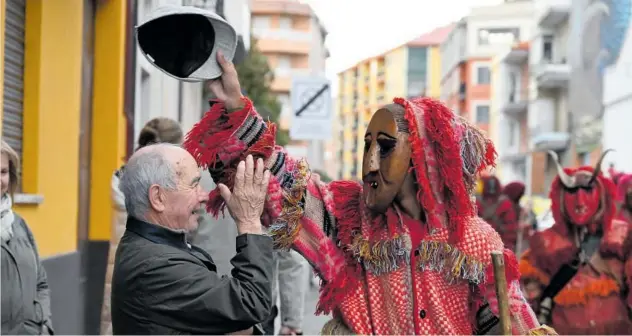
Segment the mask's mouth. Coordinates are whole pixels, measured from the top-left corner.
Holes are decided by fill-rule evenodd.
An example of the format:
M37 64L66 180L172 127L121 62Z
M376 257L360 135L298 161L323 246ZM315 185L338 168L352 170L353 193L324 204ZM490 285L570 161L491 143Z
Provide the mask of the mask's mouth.
M363 182L371 188L373 189L377 189L380 185L378 173L374 172L371 172L363 178Z

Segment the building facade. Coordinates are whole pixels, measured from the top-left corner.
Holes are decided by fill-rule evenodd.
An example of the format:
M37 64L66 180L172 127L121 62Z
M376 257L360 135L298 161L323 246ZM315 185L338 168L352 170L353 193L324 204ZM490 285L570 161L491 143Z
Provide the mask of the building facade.
M338 128L336 131L339 137L338 160L341 164L337 176L344 179L361 179L361 169L363 153L364 133L373 113L381 106L391 101L396 97L410 97L427 96L439 98L440 94L441 62L439 46L452 28L452 24L436 29L405 44L377 56L366 59L352 67L338 74L339 87L337 108L336 115Z
M604 95L603 99L604 107L603 134L603 149L615 149L606 158L605 168L612 164L619 170L628 173L632 173L632 148L629 144L632 139L628 125L632 125L632 28L630 22L630 16L627 16L627 22L623 26L623 33L618 44L619 55L607 69L604 74Z
M33 232L46 270L51 291L53 322L57 334L83 334L98 333L100 303L102 298L105 259L101 241L109 238L112 209L110 198L110 182L112 174L129 154L128 134L133 132L133 101L125 90L133 85L129 75L132 56L134 52L132 29L133 8L131 2L120 0L99 1L85 0L50 1L2 0L0 10L0 57L3 61L0 76L2 115L2 137L20 154L22 179L19 192L15 197L14 210L26 220Z
M492 97L492 58L502 51L524 39L528 39L532 34L533 18L533 1L506 1L498 5L473 8L468 16L459 21L441 46L442 69L441 74L441 99L458 114L464 117L489 133L492 138L496 138L495 130L491 126L495 117L491 111Z
M330 53L325 46L327 30L309 5L295 0L252 0L252 34L257 40L259 50L267 57L270 66L274 73L274 80L270 88L281 103L282 109L279 125L280 130L289 130L293 116L290 97L291 93L292 80L293 76L325 76L325 62ZM285 148L293 155L307 158L311 168L315 170L323 170L325 166L325 157L331 157L330 145L324 141L292 141Z

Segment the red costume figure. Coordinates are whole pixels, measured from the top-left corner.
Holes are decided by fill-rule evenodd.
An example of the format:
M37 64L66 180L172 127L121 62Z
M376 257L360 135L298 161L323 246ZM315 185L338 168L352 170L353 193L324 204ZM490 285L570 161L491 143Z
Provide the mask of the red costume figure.
M525 192L525 184L516 181L508 184L503 188L501 197L498 202L498 206L495 213L495 217L496 229L500 235L506 248L513 250L519 255L522 251L522 240L528 237L529 232L528 227L528 223L526 223L527 216L526 212L520 204L520 200L523 196Z
M493 144L482 132L435 100L423 98L410 101L400 98L376 111L364 136L363 184L347 181L322 182L317 174L311 173L306 162L292 157L281 147L275 145L276 125L262 119L249 99L237 98L213 103L211 108L188 135L184 145L197 160L201 167L208 168L215 181L232 188L237 163L248 155L264 158L267 167L273 174L262 222L267 226L278 248L294 248L310 262L322 280L318 310L334 316L324 327L322 334L468 334L489 332L496 323L498 311L490 252L503 250L502 240L491 227L476 216L473 193L476 175L483 169L494 164L495 152ZM504 250L513 330L517 334L551 332L538 324L534 314L521 293L517 261L510 251ZM239 93L239 86L232 66L224 67L223 88ZM215 189L210 195L209 210L217 215L225 204ZM220 91L217 97L229 95Z
M625 174L616 170L615 169L613 164L611 164L608 170L608 173L610 176L615 185L618 185L620 178L624 176Z
M601 164L605 151L595 169L588 167L563 169L557 162L557 154L550 152L557 164L558 174L552 184L550 196L555 224L549 229L534 234L530 241L530 250L526 251L521 260L520 268L527 297L537 313L540 321L550 323L561 334L631 334L632 328L629 312L632 300L629 290L632 273L632 261L630 257L632 244L631 224L615 219L615 189L611 180L600 173Z
M632 224L632 174L621 174L617 187L617 202L618 208L617 219L624 221L628 223Z
M496 212L502 192L502 186L498 178L495 176L481 176L482 191L480 195L477 195L477 203L478 215L490 224L495 228Z

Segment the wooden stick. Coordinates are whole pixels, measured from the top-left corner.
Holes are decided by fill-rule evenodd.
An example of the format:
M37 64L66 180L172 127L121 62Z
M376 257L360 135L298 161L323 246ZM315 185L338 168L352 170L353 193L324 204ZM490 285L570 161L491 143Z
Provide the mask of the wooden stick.
M508 289L506 276L505 275L505 271L504 256L502 252L492 252L491 254L493 266L496 292L498 301L499 315L500 323L503 336L504 335L512 335L511 324L509 309Z

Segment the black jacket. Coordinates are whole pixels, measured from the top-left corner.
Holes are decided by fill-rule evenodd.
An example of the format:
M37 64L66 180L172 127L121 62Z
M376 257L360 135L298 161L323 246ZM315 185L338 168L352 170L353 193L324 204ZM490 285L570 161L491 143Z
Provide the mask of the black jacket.
M26 223L19 215L14 213L15 217L13 224L13 236L7 241L2 241L1 266L1 328L1 334L39 335L44 334L53 334L49 289L46 272L40 260L36 244L32 234Z
M241 235L236 238L236 255L231 262L234 267L231 277L218 275L212 258L203 250L187 243L184 233L180 233L129 217L124 234L117 249L112 280L111 309L113 334L226 334L250 328L266 319L270 313L271 299L272 239L262 235Z

